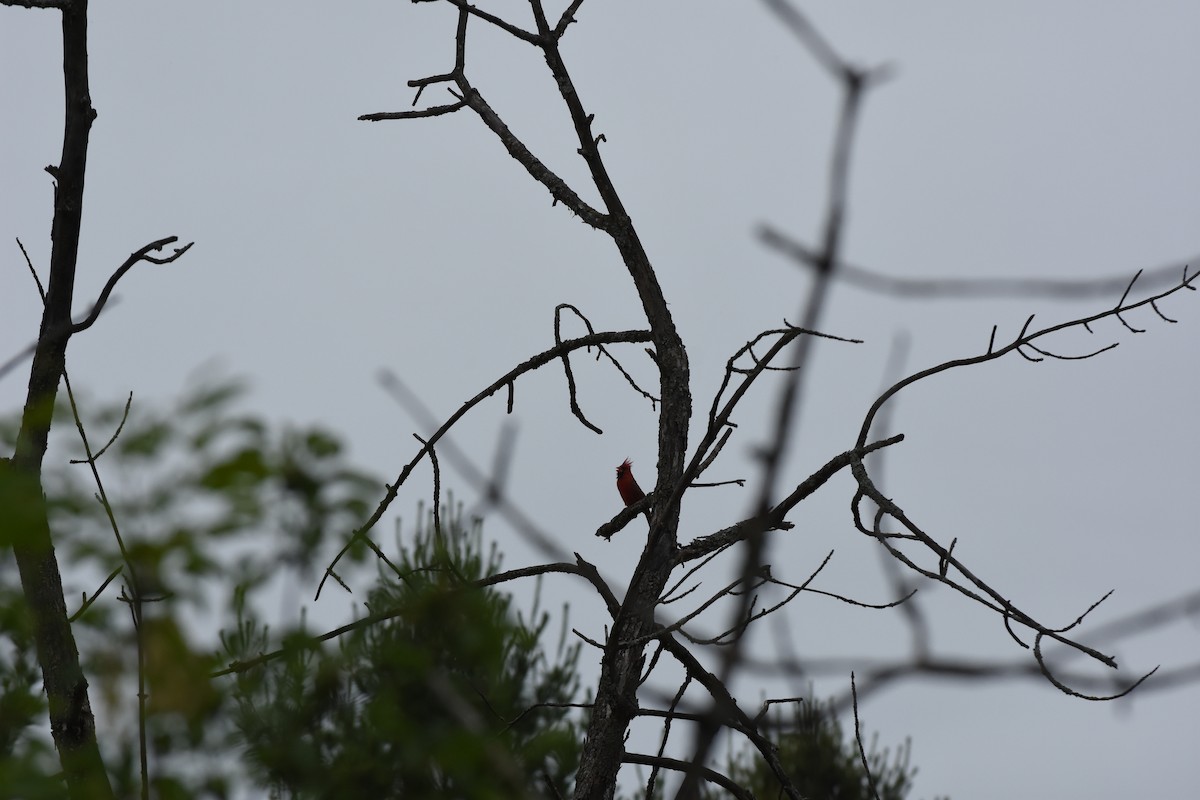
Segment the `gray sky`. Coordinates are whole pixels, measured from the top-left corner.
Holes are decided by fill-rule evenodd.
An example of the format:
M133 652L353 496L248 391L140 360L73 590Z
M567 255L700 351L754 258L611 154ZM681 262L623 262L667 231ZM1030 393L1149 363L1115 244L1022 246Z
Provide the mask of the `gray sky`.
M552 346L554 305L576 303L601 330L644 327L632 285L611 244L552 203L468 112L431 120L363 124L358 114L407 109L413 96L404 83L451 67L454 14L441 6L370 2L349 5L267 2L92 4L90 63L95 107L76 307L83 311L121 260L144 243L173 233L196 248L171 267L138 266L119 286L120 303L70 346L72 380L104 397L170 398L206 362L253 381L252 406L280 420L318 421L348 436L355 458L391 479L412 456L414 423L376 385L377 370L393 369L442 417L527 356ZM1200 115L1194 102L1200 8L1191 2L965 4L946 2L808 4L805 9L839 50L857 64L893 64L896 78L868 96L855 155L846 257L892 276L1088 278L1181 261L1199 251ZM1110 588L1117 592L1095 615L1096 624L1196 588L1194 491L1200 307L1188 292L1163 306L1177 326L1143 314L1135 337L1112 321L1054 342L1069 353L1120 340L1118 349L1092 361L1031 364L1017 357L936 377L899 395L893 425L909 439L888 456L887 489L899 505L997 587L1046 622L1066 625ZM812 242L820 224L837 93L826 77L758 2L589 2L565 41L564 54L605 141L603 153L653 260L690 354L699 425L729 354L758 331L796 317L809 279L753 237L763 221ZM951 684L926 681L898 685L864 705L864 721L887 744L912 735L920 796L992 798L1178 796L1191 792L1200 687L1104 705L1069 698L1045 683ZM640 546L635 525L606 545L591 533L618 509L612 467L629 456L645 489L654 470L655 416L612 370L583 358L576 365L584 410L606 433L597 437L570 418L561 368L550 367L518 384L512 497L564 546L595 562L620 586ZM825 331L867 341L819 346L787 475L793 484L850 444L879 386L893 335L910 333L909 370L984 351L992 324L1011 339L1031 312L1046 324L1100 311L1118 300L895 301L839 284L823 319ZM48 263L51 184L41 167L59 161L62 110L58 17L46 11L0 10L0 103L5 115L0 166L0 359L35 335L39 302L13 238L20 237L39 267ZM535 153L591 200L564 111L537 51L473 25L467 69L489 101ZM889 599L875 549L849 525L850 479L843 475L792 516L798 528L775 541L775 574L800 580L833 548L837 552L817 586L875 603ZM797 602L787 620L803 655L877 657L907 653L907 633L897 613L850 610L818 596ZM999 621L943 589L922 590L937 653L1021 659ZM1180 624L1122 644L1116 655L1128 674L1200 659L1197 626ZM711 479L748 477L774 393L764 386L738 415L739 431ZM689 495L683 537L704 535L740 517L753 492L728 488ZM504 416L500 397L468 418L454 439L486 464ZM547 599L572 602L572 625L602 636L600 606L568 581L547 583ZM514 567L541 560L497 518L486 524ZM392 509L407 516L429 489L428 472L419 473ZM24 370L0 382L0 408L15 409L24 395ZM618 351L633 374L653 385L653 367L637 346ZM753 680L741 688L748 704L787 690ZM314 611L336 620L348 604L340 595ZM488 4L525 23L524 2ZM845 675L819 687L844 691ZM447 102L436 88L422 102Z

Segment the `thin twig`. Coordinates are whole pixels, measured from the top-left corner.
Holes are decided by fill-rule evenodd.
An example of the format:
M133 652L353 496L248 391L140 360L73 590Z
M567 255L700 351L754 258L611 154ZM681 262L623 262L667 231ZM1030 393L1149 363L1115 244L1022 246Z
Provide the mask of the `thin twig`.
M868 786L872 796L875 800L879 800L879 794L875 784L874 778L871 773L862 738L860 719L858 709L858 699L854 672L851 672L851 691L853 699L853 715L855 727L855 738L861 764L868 781Z
M135 265L142 261L160 265L172 263L180 258L193 247L194 241L175 249L171 255L163 258L152 257L149 253L161 250L164 246L178 241L178 236L169 236L148 244L131 254L110 277L85 319L70 326L70 333L75 334L87 329L94 323L105 306L118 281Z

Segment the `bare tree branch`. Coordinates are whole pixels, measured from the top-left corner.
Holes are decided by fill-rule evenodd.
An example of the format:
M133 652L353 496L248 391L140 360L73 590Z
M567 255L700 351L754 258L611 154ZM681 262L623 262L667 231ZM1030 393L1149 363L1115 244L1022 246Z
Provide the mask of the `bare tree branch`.
M73 0L0 0L0 5L12 6L28 8L62 9L66 9L73 5Z
M565 9L553 31L553 35L556 40L561 39L570 24L576 22L575 15L585 0L572 0L569 6Z
M87 315L81 321L67 325L66 332L68 336L76 334L92 326L108 302L117 282L139 261L157 264L166 264L174 262L190 249L194 243L190 243L181 248L176 248L172 255L162 258L152 257L150 253L178 240L177 236L170 236L150 243L132 254L112 275ZM35 353L38 345L36 341L0 365L0 378ZM18 239L18 244L33 275L44 303L47 295L23 245ZM57 330L50 332L50 336L59 336L62 332Z
M464 0L445 0L451 5L455 6L464 14L474 16L508 33L519 40L536 45L541 45L539 36L510 23L491 13L484 11Z
M858 711L858 699L854 673L851 671L851 692L853 700L853 714L855 729L855 737L861 765L866 775L870 791L875 800L879 800L879 796L870 768L867 758L862 738L860 719Z
M556 202L561 202L594 229L606 230L608 225L608 218L581 199L569 186L532 153L508 127L477 90L470 84L465 71L466 36L468 20L472 16L477 16L521 39L543 48L556 47L556 42L549 32L540 30L538 35L530 34L460 0L445 0L461 10L456 35L456 60L454 69L449 73L411 81L409 85L422 90L428 85L445 82L452 83L458 88L457 103L416 111L372 113L360 116L361 121L399 120L442 115L456 111L463 107L471 108L503 144L513 158L520 163L533 178L548 189Z
M1018 336L1007 345L998 349L990 345L987 352L979 355L947 361L913 374L894 384L879 396L868 411L858 437L858 447L864 444L875 418L882 406L903 389L917 382L952 369L989 362L1055 333L1075 327L1089 328L1092 323L1111 317L1115 317L1165 298L1185 289L1196 291L1195 283L1200 270L1188 277L1185 269L1182 280L1171 288L1139 301L1118 305L1111 309L1046 327L1030 333L1029 328L1034 317L1029 317ZM1091 354L1097 355L1116 345L1109 345Z
M814 493L838 472L854 463L855 459L880 449L903 441L904 435L898 435L866 446L859 450L847 451L833 458L801 483L783 500L776 505L763 517L752 517L680 547L676 557L679 563L693 560L747 539L755 529L778 530L792 527L784 518L795 506Z
M513 133L477 90L467 84L463 89L465 102L498 138L512 157L521 164L532 178L546 187L556 201L562 203L588 225L599 230L606 230L610 223L609 218L589 205L568 185L531 152Z
M568 340L557 346L536 355L515 367L465 403L439 427L426 438L426 443L402 470L394 482L387 487L387 492L373 513L363 525L357 529L327 567L316 593L318 599L326 578L332 576L334 568L356 542L365 538L368 533L382 517L411 473L424 457L466 413L504 387L511 385L519 377L559 358L565 353L595 345L622 342L635 342L646 341L650 336L644 330L602 333Z
M1114 659L1062 634L1066 629L1055 629L1038 622L1015 606L1004 593L994 589L914 523L896 503L883 495L871 480L861 459L856 459L850 467L860 487L852 504L854 520L857 530L877 539L894 557L919 574L942 583L1001 614L1007 621L1014 621L1035 631L1038 643L1043 636L1048 636L1111 667L1117 667ZM951 369L991 361L1027 346L1048 335L1074 327L1090 328L1091 323L1110 317L1120 318L1122 314L1164 298L1184 289L1194 290L1195 273L1190 277L1185 273L1179 284L1152 297L1134 302L1126 302L1133 284L1132 280L1117 305L1109 310L1029 332L1033 317L1028 319L1015 339L1004 347L995 348L994 335L986 353L974 357L952 360L916 373L894 384L879 396L869 411L860 430L859 443L864 441L880 409L902 389L918 381ZM936 571L919 566L890 540L898 536L917 540L937 557L939 566ZM860 506L863 499L870 499L879 510L870 528L864 523ZM884 516L894 519L905 529L905 534L885 533L880 526ZM967 580L969 588L949 574L950 567ZM1043 674L1060 688L1064 688L1046 668ZM1083 620L1081 615L1068 629ZM1103 352L1112 346L1095 351Z
M787 796L793 800L800 800L800 795L778 758L777 748L761 733L757 720L750 718L739 706L729 691L728 686L709 670L705 669L692 652L673 637L668 634L660 638L665 648L687 671L692 678L707 690L713 699L713 703L708 712L707 717L718 721L727 720L731 727L746 737L763 758Z
M648 765L665 768L684 773L689 776L695 775L722 787L734 797L740 800L755 800L754 795L726 776L708 767L698 767L686 761L662 756L653 756L635 753L625 752L620 759L625 763Z
M288 647L269 652L248 660L231 662L225 667L210 674L211 679L250 671L292 652L298 646L312 648L345 635L395 618L405 612L401 609L388 609L372 613L319 635L304 639L292 638ZM499 585L511 581L550 574L570 574L582 577L593 585L601 596L607 600L610 613L615 614L618 607L616 599L593 565L577 557L577 563L573 564L565 562L549 563L502 572L465 584L462 589L469 590Z
M842 101L830 167L826 215L816 279L803 306L799 328L817 329L830 285L831 275L840 256L849 187L850 161L863 93L881 73L874 74L851 67L833 50L798 11L782 0L768 4L800 37L812 54L841 85ZM773 426L761 451L762 473L755 505L755 520L765 520L769 515L784 451L790 444L795 409L803 394L803 368L808 366L812 339L803 336L793 351L792 370L786 376L780 393ZM753 525L748 529L740 573L747 579L764 564L766 526ZM718 731L718 725L703 722L696 731L692 763L698 765L705 763ZM731 681L741 654L741 647L729 647L723 654L720 676L723 681ZM694 773L688 773L676 795L681 800L695 800L699 794ZM751 618L749 594L731 615L731 628L740 620Z
M684 679L666 711L660 743L656 757L660 759L664 756L666 746L669 738L672 720L676 714L678 706L692 680L690 673ZM655 792L658 773L661 765L656 762L652 768L646 787L645 797L649 799L656 796Z
M141 261L160 265L174 262L192 248L194 241L179 248L175 248L172 254L164 258L158 258L148 254L179 240L177 236L170 236L148 244L131 254L109 279L88 315L81 321L71 326L70 331L72 335L87 329L94 323L103 309L118 281L136 264Z
M846 82L849 69L847 62L836 51L831 44L797 7L786 0L764 0L765 4L801 42L813 57L830 75L835 81Z
M397 112L379 112L361 115L357 118L361 121L381 121L414 119L440 116L452 113L467 106L466 101L459 101L454 103L428 107L423 109Z
M563 353L562 360L568 384L569 399L571 411L583 425L597 434L604 432L587 420L578 404L574 374L570 364L569 354ZM586 326L588 333L594 335L595 331L589 319L576 306L566 303L561 303L555 309L554 335L556 344L561 344L561 317L564 310L572 311ZM641 388L615 357L600 344L597 348L597 361L602 356L606 357L622 375L634 390L650 400L652 404L657 404L658 399Z
M840 259L835 266L835 279L861 289L901 299L922 299L1014 298L1043 297L1058 300L1084 300L1113 295L1128 285L1128 272L1105 277L1077 279L984 277L978 278L916 278L891 276ZM819 252L771 226L763 224L757 231L760 241L800 264L815 268L819 262ZM1144 270L1142 281L1150 289L1177 283L1180 272L1191 264L1200 262L1199 254L1190 258Z

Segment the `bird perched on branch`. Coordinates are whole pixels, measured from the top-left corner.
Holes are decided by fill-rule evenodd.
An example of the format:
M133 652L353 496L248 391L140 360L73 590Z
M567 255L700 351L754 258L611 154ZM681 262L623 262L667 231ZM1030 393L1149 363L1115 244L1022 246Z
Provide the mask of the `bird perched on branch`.
M632 505L645 498L645 494L638 485L632 474L631 467L632 461L627 459L616 468L616 482L619 493L626 506Z
M637 504L646 498L646 495L636 482L631 471L631 461L627 459L616 468L617 480L617 488L626 507ZM607 540L624 525L614 525L616 521L625 515L621 514L614 520L604 524L597 530L596 535ZM651 511L648 507L641 510L649 522ZM626 517L625 522L630 521Z

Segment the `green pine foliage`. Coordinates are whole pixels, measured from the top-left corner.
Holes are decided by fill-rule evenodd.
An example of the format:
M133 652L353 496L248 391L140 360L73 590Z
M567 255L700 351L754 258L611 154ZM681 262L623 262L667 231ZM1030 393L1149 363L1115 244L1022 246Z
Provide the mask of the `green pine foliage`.
M468 528L459 509L435 529L431 515L401 550L400 573L384 572L367 605L374 621L340 638L338 647L314 649L301 640L284 657L238 679L236 720L257 774L282 796L304 798L347 797L397 798L406 797L505 798L569 796L582 734L568 706L576 695L578 646L560 646L552 661L540 646L550 617L535 606L529 620L513 611L510 597L472 583L500 568L494 547L485 559L478 521ZM227 639L230 657L236 660L253 651L254 630Z
M857 742L852 735L846 735L831 707L813 698L811 694L793 705L791 715L779 710L772 714L764 726L767 737L777 745L778 759L802 797L824 800L904 800L911 790L916 768L910 766L911 743L907 740L893 754L886 748L878 750L876 735L865 749L869 774L863 765ZM756 752L744 749L731 754L724 773L758 798L784 798L780 783L767 765ZM722 795L709 793L711 799Z

